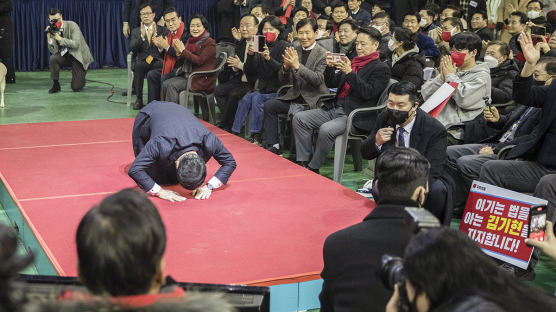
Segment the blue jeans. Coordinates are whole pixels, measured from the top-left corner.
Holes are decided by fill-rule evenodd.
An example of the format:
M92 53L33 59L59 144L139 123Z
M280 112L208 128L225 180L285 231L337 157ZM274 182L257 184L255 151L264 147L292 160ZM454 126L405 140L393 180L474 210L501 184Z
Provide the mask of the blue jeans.
M238 108L236 112L235 117L232 128L232 131L236 133L240 133L243 124L250 110L251 111L250 124L250 133L260 133L262 129L263 123L263 104L268 100L276 97L276 93L267 94L263 94L258 91L254 91L246 94L238 103Z

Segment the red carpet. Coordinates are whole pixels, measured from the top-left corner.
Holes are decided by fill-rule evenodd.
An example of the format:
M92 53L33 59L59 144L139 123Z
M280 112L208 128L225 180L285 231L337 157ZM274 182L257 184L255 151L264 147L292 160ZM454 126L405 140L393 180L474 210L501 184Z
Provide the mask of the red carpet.
M341 228L359 222L373 207L372 203L348 189L326 178L315 174L240 138L208 125L220 138L235 157L238 165L227 186L215 191L209 200L201 201L192 199L190 193L185 203L175 203L154 199L167 228L168 242L166 255L167 273L179 281L217 283L239 283L259 281L275 284L315 278L322 268L322 245L327 235ZM107 195L127 187L135 187L134 182L127 176L126 169L133 160L131 141L132 119L103 120L13 125L0 126L0 172L6 186L10 189L38 239L61 275L76 276L76 257L74 237L78 223L87 210ZM217 170L218 164L212 159L208 165L208 179ZM178 186L171 188L183 194L185 190Z

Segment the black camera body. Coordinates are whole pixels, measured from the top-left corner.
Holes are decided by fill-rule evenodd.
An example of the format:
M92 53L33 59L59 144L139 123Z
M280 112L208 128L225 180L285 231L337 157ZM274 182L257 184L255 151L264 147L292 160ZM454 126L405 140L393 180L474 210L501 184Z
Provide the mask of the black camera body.
M52 35L59 34L64 30L59 26L61 26L61 22L59 20L55 19L51 21L49 26L46 32L51 34Z

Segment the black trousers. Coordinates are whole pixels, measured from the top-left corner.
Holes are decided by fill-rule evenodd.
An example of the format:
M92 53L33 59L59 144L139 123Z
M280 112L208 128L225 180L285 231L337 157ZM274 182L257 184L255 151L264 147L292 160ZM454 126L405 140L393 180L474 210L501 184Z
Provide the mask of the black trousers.
M221 120L220 127L224 129L231 129L234 121L236 112L238 107L238 103L243 97L247 92L251 91L250 85L246 82L242 82L238 80L234 79L222 84L217 86L215 90L215 97L219 108L222 114Z
M279 122L278 118L279 114L288 114L290 107L290 102L275 99L271 99L264 103L263 110L264 108L264 125L267 147L279 143Z
M148 103L149 103L155 100L161 100L161 87L163 82L168 79L175 77L175 70L161 77L162 70L162 66L161 68L155 69L148 71L147 75L148 87Z
M12 54L13 46L13 28L10 16L8 14L6 15L0 16L0 57L7 69L6 79L7 81L15 79L15 73Z
M162 69L162 61L156 60L156 59L151 62L151 64L147 64L144 60L137 61L135 65L134 74L134 84L136 92L137 99L143 99L143 88L144 80L147 75L150 71L153 71L158 69ZM149 99L155 96L150 94L152 92L149 87ZM158 71L158 75L160 75L161 71Z
M72 74L71 87L73 91L80 91L84 87L85 83L85 79L86 71L81 63L74 57L68 52L63 56L58 53L51 55L49 64L50 70L50 75L52 80L59 80L59 73L62 67L71 67Z

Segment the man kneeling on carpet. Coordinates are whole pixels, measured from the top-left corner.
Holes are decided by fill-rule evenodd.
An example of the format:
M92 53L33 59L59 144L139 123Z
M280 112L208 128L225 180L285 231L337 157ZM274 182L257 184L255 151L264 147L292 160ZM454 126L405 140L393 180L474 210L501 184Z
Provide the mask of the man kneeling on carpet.
M152 195L172 202L177 201L183 201L187 198L174 191L162 189L160 185L169 185L178 183L188 190L194 190L192 194L197 199L208 199L213 191L226 183L236 167L236 163L232 155L218 138L199 121L188 109L170 102L153 101L139 112L135 120L132 136L132 141L135 159L128 171L129 176L135 181L142 190ZM206 176L206 163L212 156L221 166L210 180L203 186Z

